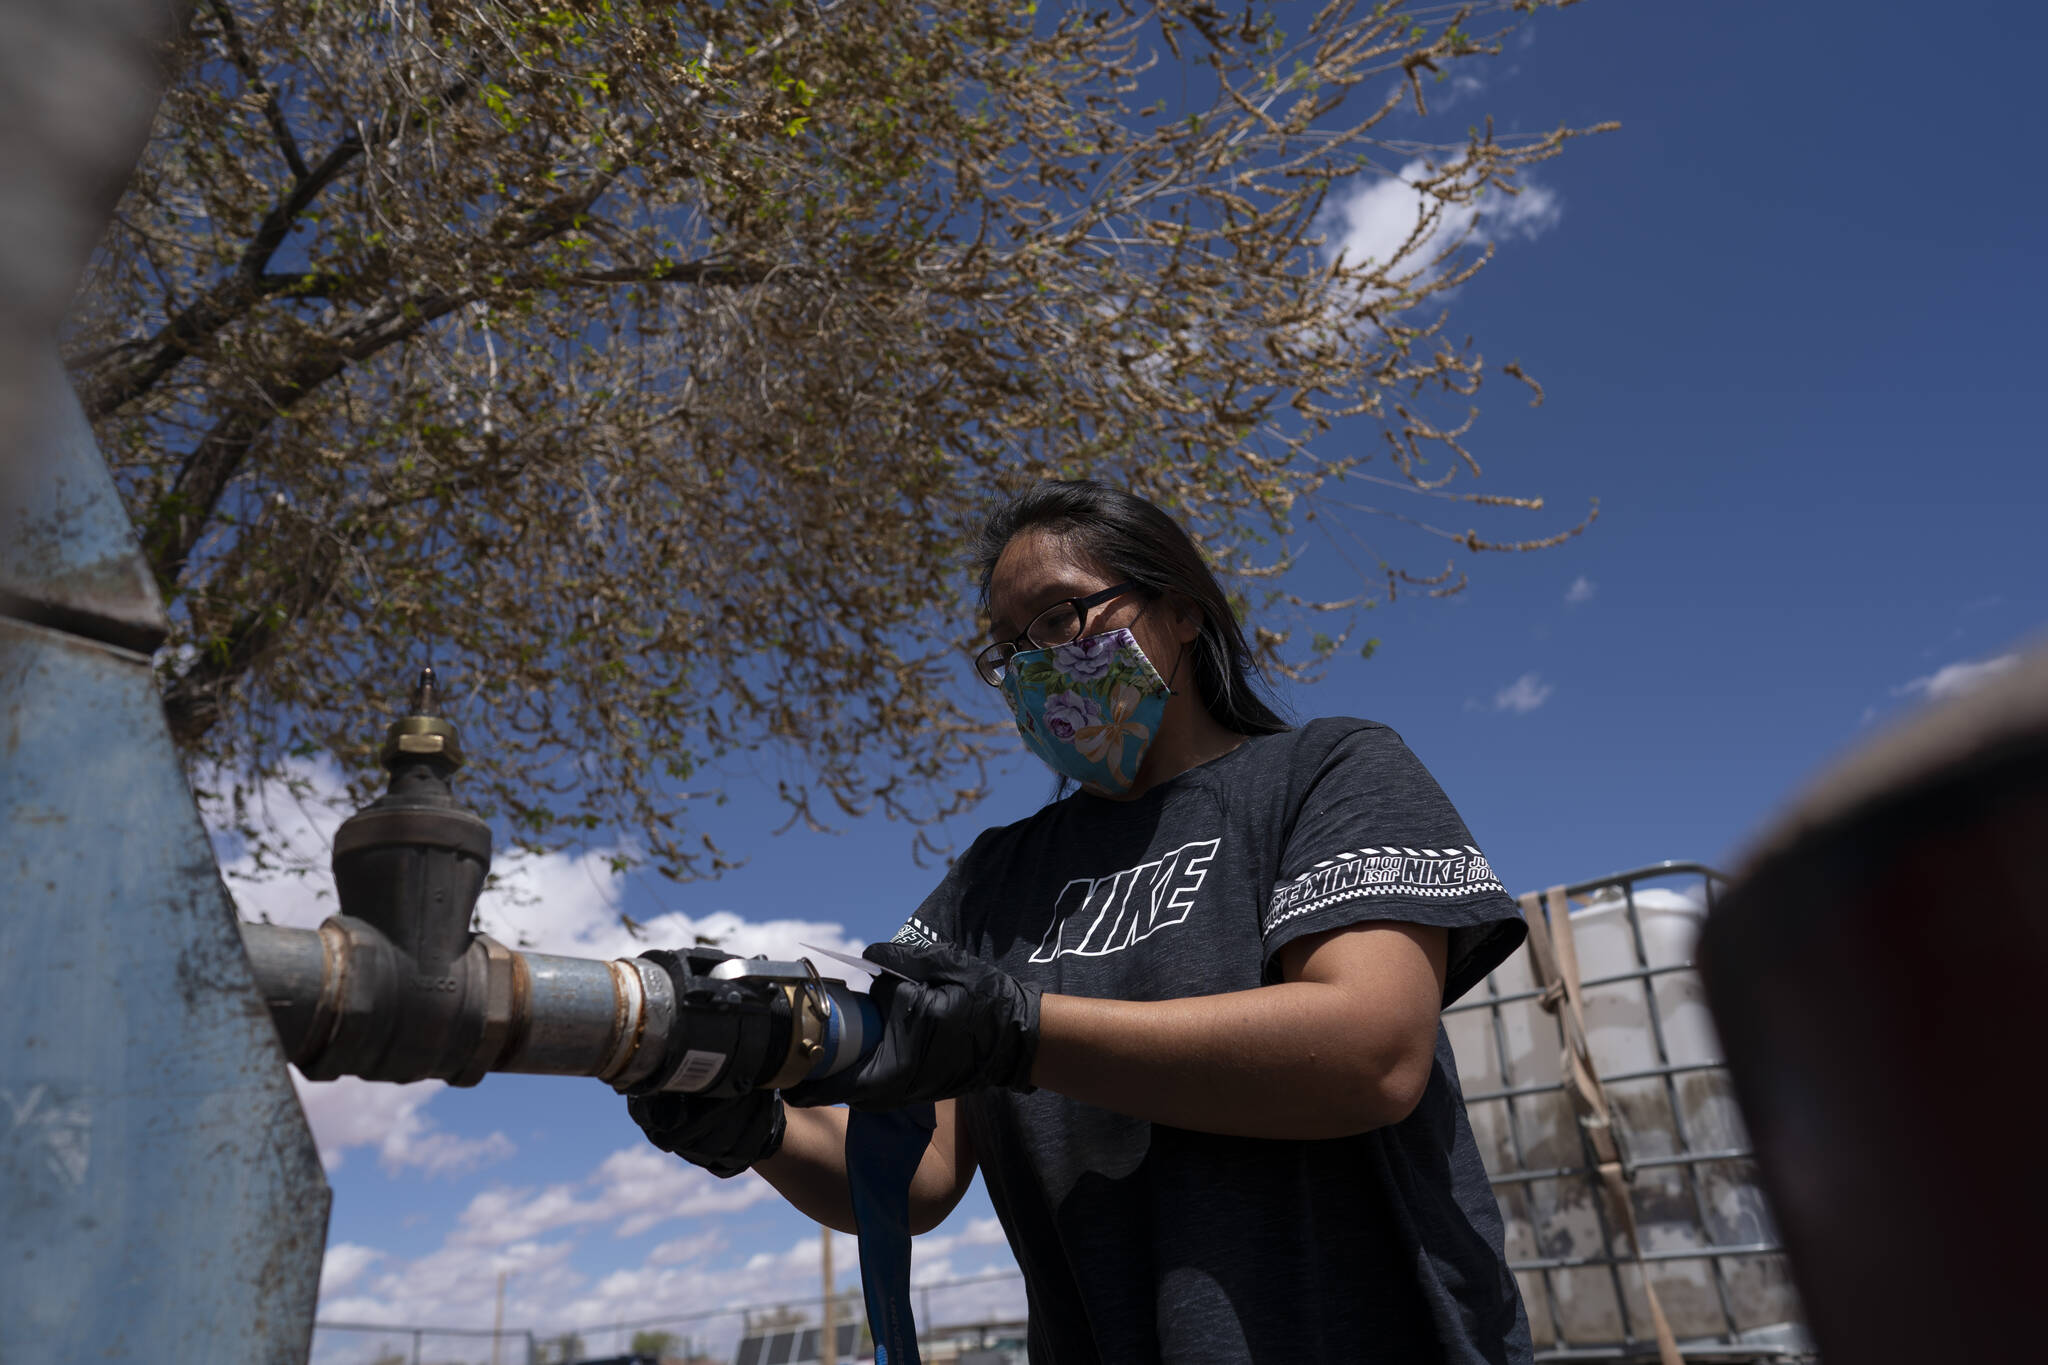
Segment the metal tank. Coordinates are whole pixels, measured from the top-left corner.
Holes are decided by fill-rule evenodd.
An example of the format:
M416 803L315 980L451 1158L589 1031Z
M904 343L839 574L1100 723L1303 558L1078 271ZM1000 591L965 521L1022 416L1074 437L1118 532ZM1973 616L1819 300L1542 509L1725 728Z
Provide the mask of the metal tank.
M1532 946L1519 952L1444 1013L1472 1128L1504 1218L1508 1259L1522 1289L1538 1360L1654 1359L1659 1316L1686 1359L1785 1361L1811 1359L1814 1347L1693 960L1699 929L1725 890L1726 877L1701 863L1665 862L1523 897L1524 916L1560 934L1560 916L1570 920L1572 983L1582 1015L1587 1058L1607 1111L1604 1126L1574 1094L1567 1022L1572 1005ZM1603 1126L1611 1140L1617 1179L1603 1179L1593 1130ZM1655 1286L1659 1305L1651 1307L1645 1283Z
M230 900L164 721L149 653L164 634L162 608L81 410L51 356L31 389L41 404L29 430L41 477L14 486L0 543L0 736L0 959L6 974L0 1021L0 1359L12 1365L84 1361L301 1361L310 1338L330 1194L268 1014L254 987Z

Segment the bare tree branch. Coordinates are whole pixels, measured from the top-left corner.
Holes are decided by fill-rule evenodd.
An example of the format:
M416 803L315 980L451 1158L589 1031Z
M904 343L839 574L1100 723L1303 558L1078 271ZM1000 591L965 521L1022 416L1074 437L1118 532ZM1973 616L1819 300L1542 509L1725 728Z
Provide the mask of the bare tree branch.
M1484 0L1469 7L1335 0L1310 14L1172 0L1075 19L995 0L788 7L784 0L568 8L473 0L387 8L385 23L316 0L206 0L218 24L190 35L155 133L83 295L66 351L168 601L174 631L158 675L177 736L194 760L251 784L314 752L357 774L395 667L425 642L468 689L469 793L534 849L632 830L638 854L676 877L715 873L724 861L689 831L688 801L719 763L766 767L799 819L872 809L923 822L972 804L1006 727L959 661L971 628L958 566L989 499L1040 474L1107 477L1173 506L1242 596L1274 667L1306 677L1344 627L1292 645L1295 615L1355 611L1398 592L1455 593L1463 573L1407 573L1411 553L1539 548L1568 533L1519 490L1481 492L1472 413L1486 369L1476 347L1451 341L1443 303L1491 260L1486 216L1577 131L1496 138L1490 122L1440 128L1421 112L1420 75L1484 58L1532 0ZM1284 578L1308 518L1339 539L1409 537L1358 556L1359 590L1290 606ZM1400 498L1457 499L1479 524L1461 533L1409 513ZM1345 237L1368 185L1397 223L1361 245ZM1186 86L1178 105L1141 110L1139 92ZM1387 490L1354 506L1342 488L1355 475Z
M83 398L88 414L95 419L110 415L150 390L203 343L268 295L263 284L279 279L264 271L300 217L311 207L321 193L362 155L365 144L360 128L351 128L313 169L299 174L290 189L267 212L238 259L235 269L175 316L115 369L90 375ZM375 122L370 144L387 141L409 121L425 118L430 110L391 108ZM460 99L476 86L476 73L466 73L442 91L439 102L442 106Z
M254 400L226 414L191 447L155 517L142 533L143 548L155 575L168 592L174 591L196 544L209 528L222 494L266 429L349 364L369 359L387 347L411 337L431 323L468 304L470 296L429 296L411 299L368 313L311 349L287 373L262 385Z
M233 61L244 77L247 88L261 99L264 116L275 134L279 149L296 181L307 180L309 173L296 141L279 105L275 93L267 83L242 38L233 10L225 0L209 0L209 8L221 26L224 42Z

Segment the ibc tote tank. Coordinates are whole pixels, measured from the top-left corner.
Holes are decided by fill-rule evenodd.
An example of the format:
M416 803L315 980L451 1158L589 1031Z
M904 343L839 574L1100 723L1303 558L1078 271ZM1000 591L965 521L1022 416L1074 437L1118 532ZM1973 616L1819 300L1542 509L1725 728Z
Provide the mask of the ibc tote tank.
M1777 1232L1765 1202L1691 956L1700 925L1721 878L1698 864L1666 863L1567 889L1582 984L1589 1050L1615 1116L1643 1251L1663 1308L1681 1345L1752 1349L1757 1359L1797 1358L1812 1353ZM1445 1013L1469 1117L1505 1220L1507 1256L1521 1286L1538 1354L1621 1355L1623 1344L1651 1341L1651 1318L1621 1211L1611 1206L1582 1139L1572 1099L1562 1080L1563 1035L1558 1018L1541 1006L1542 988L1525 947Z

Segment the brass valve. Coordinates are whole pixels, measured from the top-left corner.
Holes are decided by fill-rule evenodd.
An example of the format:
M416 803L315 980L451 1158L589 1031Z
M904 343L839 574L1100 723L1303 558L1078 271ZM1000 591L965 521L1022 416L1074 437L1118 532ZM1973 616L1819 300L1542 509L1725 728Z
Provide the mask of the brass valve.
M389 725L379 756L379 763L388 769L403 756L443 756L454 770L463 764L458 728L441 716L437 681L432 666L424 667L413 691L408 714Z

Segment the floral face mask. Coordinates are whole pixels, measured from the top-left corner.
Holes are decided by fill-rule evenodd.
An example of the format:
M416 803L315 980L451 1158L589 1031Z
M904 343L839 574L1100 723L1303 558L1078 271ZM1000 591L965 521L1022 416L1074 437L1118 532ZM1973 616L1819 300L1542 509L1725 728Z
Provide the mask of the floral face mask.
M1126 627L1051 648L1018 651L1008 659L1001 686L1026 745L1052 769L1065 777L1114 793L1129 789L1163 715L1169 688Z

